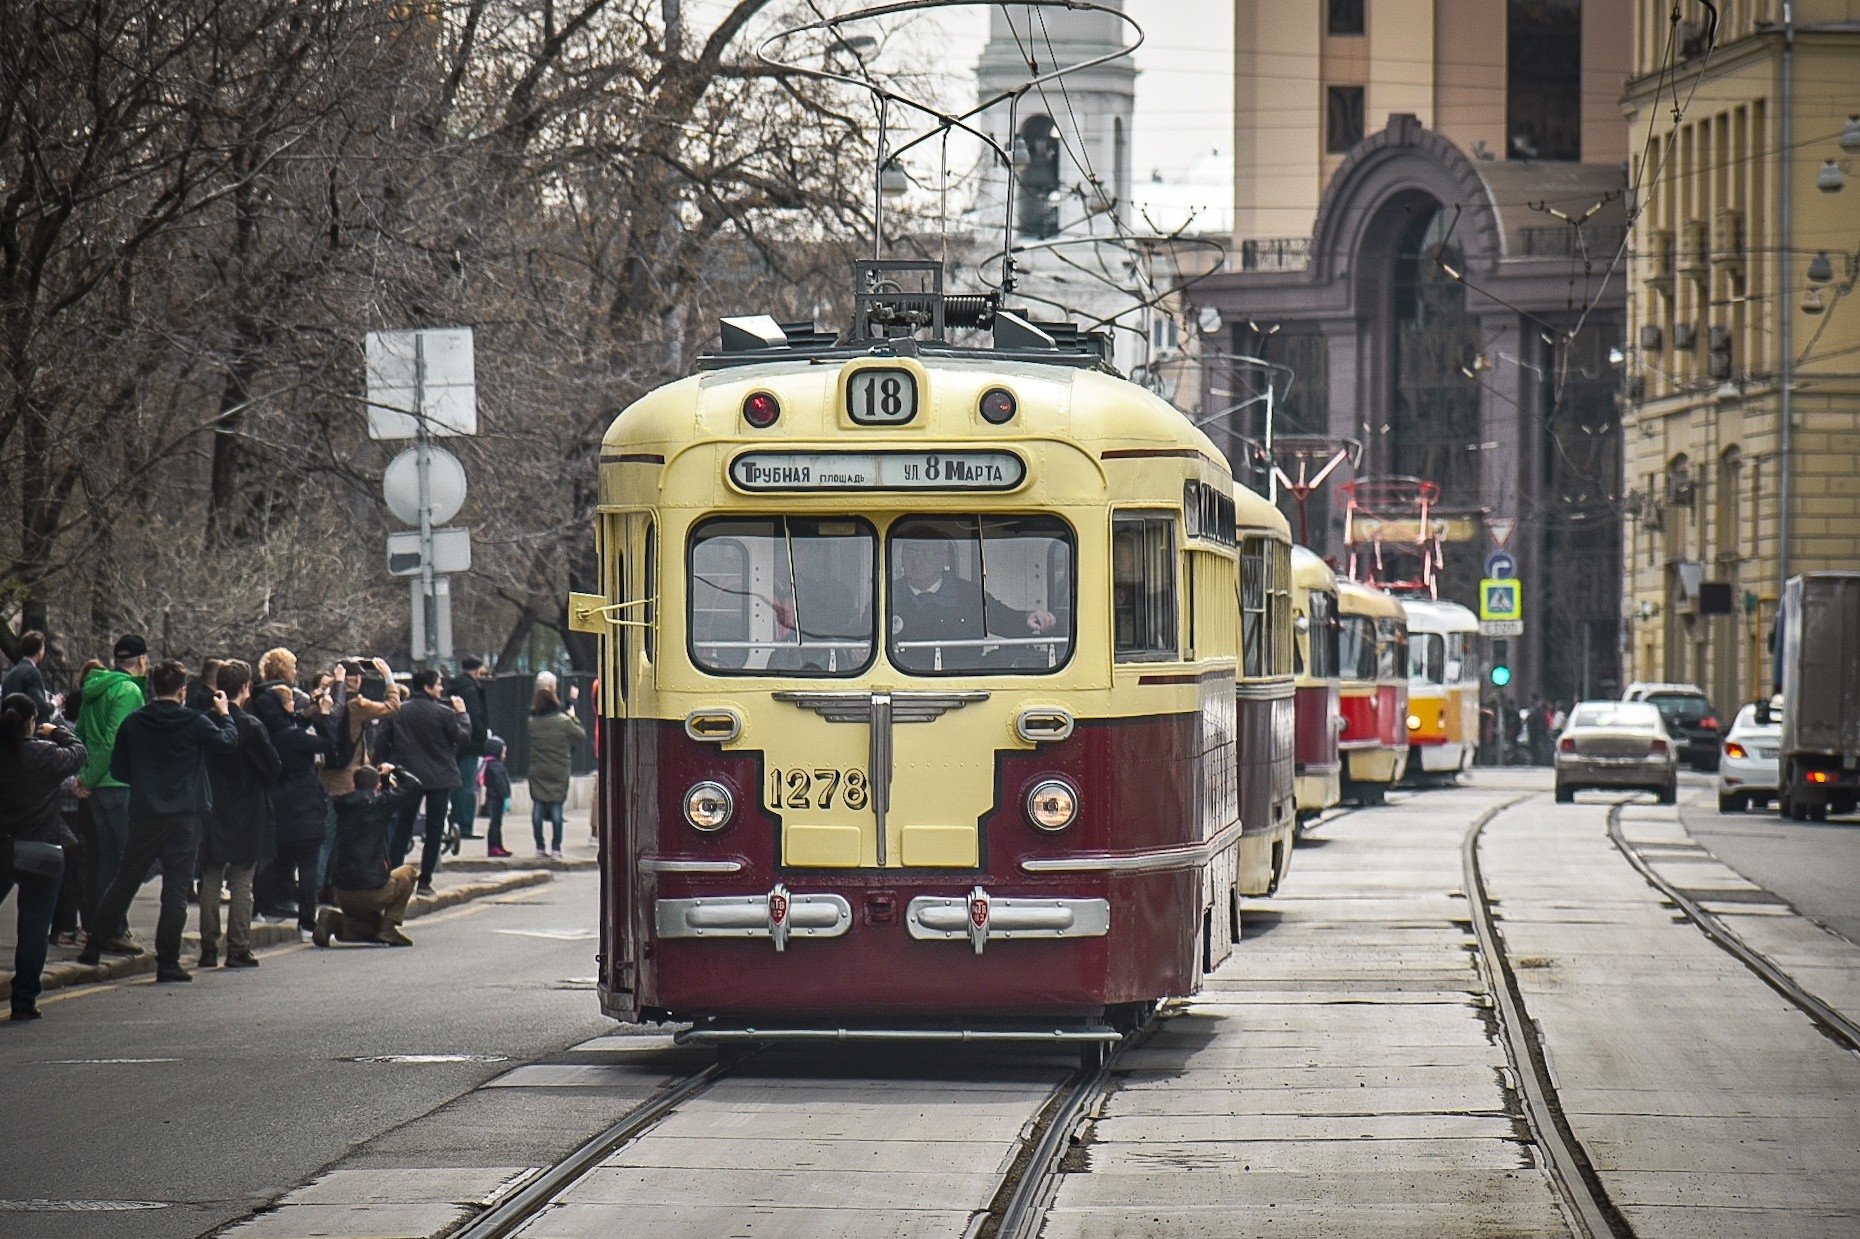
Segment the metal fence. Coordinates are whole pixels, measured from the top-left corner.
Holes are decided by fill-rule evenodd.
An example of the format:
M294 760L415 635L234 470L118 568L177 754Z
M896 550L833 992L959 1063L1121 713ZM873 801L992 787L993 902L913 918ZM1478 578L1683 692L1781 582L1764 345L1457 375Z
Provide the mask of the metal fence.
M506 745L505 763L512 779L527 777L529 756L528 722L535 689L535 675L527 673L494 676L483 684L490 720L490 728ZM570 674L559 677L558 694L565 695L570 684L578 686L580 695L572 710L589 737L571 750L571 767L574 774L586 774L594 771L595 763L592 741L595 721L591 674Z

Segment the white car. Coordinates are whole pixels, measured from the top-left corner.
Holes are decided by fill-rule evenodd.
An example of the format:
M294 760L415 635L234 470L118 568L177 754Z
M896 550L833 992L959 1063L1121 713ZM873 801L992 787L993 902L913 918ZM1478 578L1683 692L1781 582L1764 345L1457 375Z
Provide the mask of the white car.
M1781 725L1781 706L1778 700L1759 717L1759 706L1753 703L1742 706L1722 743L1722 755L1716 778L1719 809L1721 813L1746 810L1752 802L1765 802L1776 798L1779 785L1779 749Z

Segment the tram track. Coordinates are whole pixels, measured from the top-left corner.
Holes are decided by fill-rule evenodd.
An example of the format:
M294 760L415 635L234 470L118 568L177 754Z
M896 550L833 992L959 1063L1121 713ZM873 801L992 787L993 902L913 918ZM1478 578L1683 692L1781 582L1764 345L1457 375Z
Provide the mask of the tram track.
M1496 1008L1498 1026L1516 1079L1526 1121L1545 1159L1545 1166L1574 1234L1584 1239L1631 1239L1632 1229L1611 1202L1560 1106L1539 1032L1525 1009L1522 991L1504 948L1484 882L1478 855L1479 840L1486 826L1504 812L1543 793L1502 801L1479 816L1466 831L1461 850L1464 888L1473 929ZM1611 810L1611 826L1620 809Z
M1095 1066L1074 1069L1030 1112L1013 1155L1009 1158L990 1198L974 1202L971 1221L964 1233L973 1239L1031 1239L1038 1234L1076 1136L1111 1089L1112 1071L1122 1049L1145 1038L1152 1019L1109 1050ZM574 1149L571 1153L453 1232L448 1239L505 1239L515 1236L577 1184L633 1142L649 1138L653 1129L680 1109L738 1073L760 1050L720 1057L702 1069L673 1082L657 1095Z
M1662 875L1626 834L1621 825L1622 809L1630 802L1622 801L1610 808L1607 827L1610 840L1642 877L1683 913L1715 944L1733 956L1786 1000L1802 1011L1823 1034L1850 1051L1860 1052L1860 1025L1805 989L1786 970L1748 944L1719 917L1703 907L1696 899Z

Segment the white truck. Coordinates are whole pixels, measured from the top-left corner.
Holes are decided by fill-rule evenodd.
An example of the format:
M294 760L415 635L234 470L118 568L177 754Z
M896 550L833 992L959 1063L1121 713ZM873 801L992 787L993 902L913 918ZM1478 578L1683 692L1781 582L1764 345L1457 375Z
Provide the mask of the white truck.
M1860 571L1807 572L1786 582L1781 606L1779 659L1784 702L1779 755L1779 800L1782 816L1794 820L1823 820L1830 814L1852 813L1860 802Z

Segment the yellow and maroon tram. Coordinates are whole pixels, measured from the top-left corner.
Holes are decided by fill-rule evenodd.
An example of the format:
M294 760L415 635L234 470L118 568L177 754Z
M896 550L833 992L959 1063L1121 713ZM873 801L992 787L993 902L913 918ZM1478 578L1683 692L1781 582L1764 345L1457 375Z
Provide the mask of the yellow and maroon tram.
M1295 708L1292 547L1289 524L1273 504L1241 486L1235 490L1241 554L1240 620L1241 628L1238 704L1241 810L1240 895L1264 896L1273 893L1290 866L1296 831L1296 795L1294 765Z
M725 320L722 350L620 413L603 440L597 537L602 592L570 597L571 626L601 634L602 918L599 986L604 1010L622 1020L691 1019L691 1039L930 1034L1072 1039L1098 1046L1158 998L1191 992L1237 938L1245 802L1283 765L1287 788L1264 795L1266 831L1290 811L1290 763L1263 749L1289 730L1289 634L1284 519L1247 492L1244 548L1231 475L1218 450L1175 409L1108 370L1100 337L993 312L993 349L945 343L944 298L861 296L858 326L844 339L764 318ZM1242 631L1261 651L1259 663L1241 660ZM1283 721L1275 659L1286 665Z
M1423 598L1402 599L1408 632L1407 654L1409 677L1407 719L1409 750L1406 777L1414 781L1444 778L1448 781L1474 764L1478 744L1480 679L1477 661L1477 619L1469 609L1454 602Z
M1302 820L1338 803L1341 798L1341 765L1339 749L1338 590L1336 575L1317 554L1300 545L1292 548L1293 606L1295 633L1295 768L1297 813Z
M1385 591L1347 578L1338 578L1340 698L1341 730L1338 743L1343 763L1343 797L1366 805L1382 804L1388 787L1402 779L1408 758L1406 621L1401 602Z

